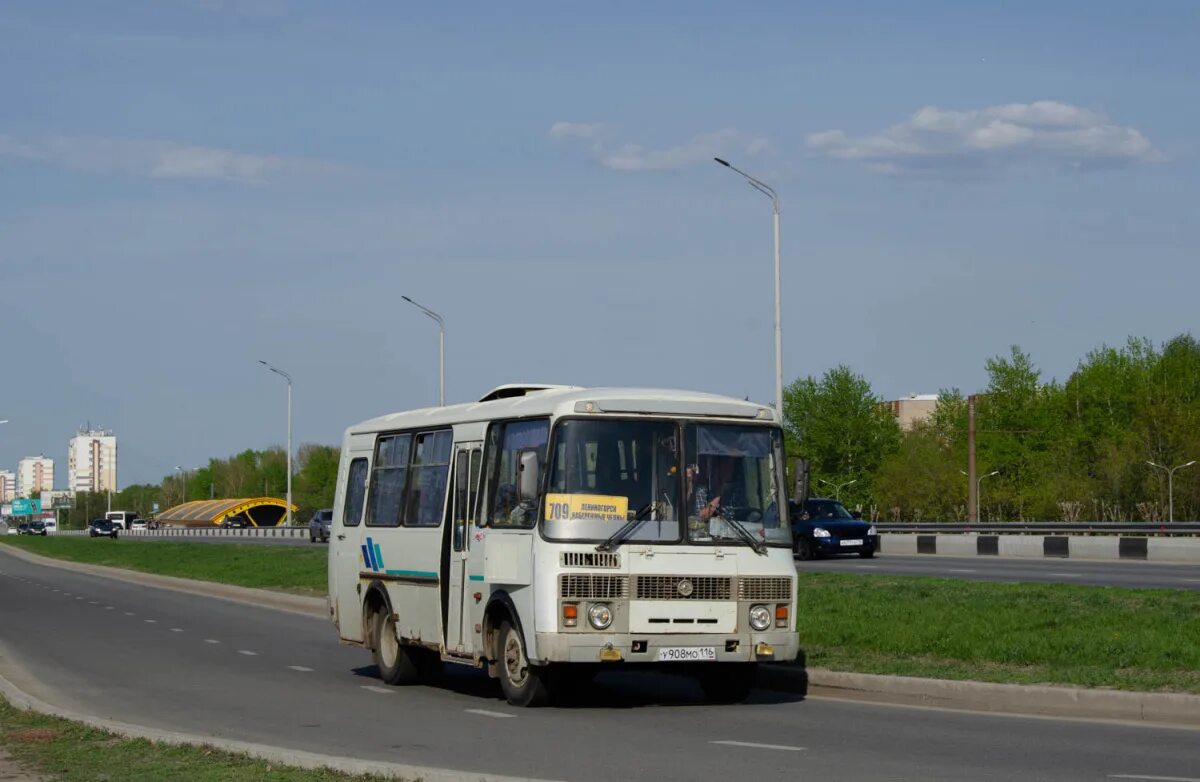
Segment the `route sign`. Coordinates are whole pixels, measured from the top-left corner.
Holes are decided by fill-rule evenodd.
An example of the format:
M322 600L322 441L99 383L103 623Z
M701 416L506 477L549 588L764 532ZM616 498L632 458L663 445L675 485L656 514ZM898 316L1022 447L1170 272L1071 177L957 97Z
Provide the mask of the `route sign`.
M34 515L41 514L42 510L40 499L31 499L20 498L12 500L12 514L18 516Z

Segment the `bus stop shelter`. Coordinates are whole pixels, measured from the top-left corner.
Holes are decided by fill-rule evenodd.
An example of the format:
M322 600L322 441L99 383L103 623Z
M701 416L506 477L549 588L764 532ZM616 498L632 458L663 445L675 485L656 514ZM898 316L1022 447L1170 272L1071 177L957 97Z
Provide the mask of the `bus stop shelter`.
M249 526L260 527L273 527L281 525L286 517L287 505L285 501L272 497L199 500L177 505L157 514L154 520L165 525L192 527L204 527L219 526L224 520L240 517L246 520ZM292 504L293 515L298 511L298 506Z

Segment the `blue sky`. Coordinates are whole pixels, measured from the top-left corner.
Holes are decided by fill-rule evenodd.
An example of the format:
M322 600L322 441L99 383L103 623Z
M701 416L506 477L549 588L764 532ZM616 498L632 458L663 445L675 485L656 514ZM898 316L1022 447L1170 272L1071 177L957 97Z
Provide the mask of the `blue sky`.
M333 442L355 420L436 401L436 328L398 297L405 293L447 317L447 398L464 402L501 383L523 381L687 387L770 400L773 380L770 203L709 159L716 153L777 186L783 206L784 363L787 380L844 363L868 377L883 397L984 384L984 360L1020 343L1048 376L1065 377L1087 350L1137 334L1159 341L1194 328L1198 267L1200 7L1193 3L957 3L616 3L580 10L560 4L458 4L451 10L402 4L149 0L145 2L5 3L0 10L0 330L7 358L0 407L0 468L29 453L53 456L65 485L66 440L85 420L117 430L123 483L157 480L174 467L284 441L284 385L255 362L264 357L296 377L295 442Z

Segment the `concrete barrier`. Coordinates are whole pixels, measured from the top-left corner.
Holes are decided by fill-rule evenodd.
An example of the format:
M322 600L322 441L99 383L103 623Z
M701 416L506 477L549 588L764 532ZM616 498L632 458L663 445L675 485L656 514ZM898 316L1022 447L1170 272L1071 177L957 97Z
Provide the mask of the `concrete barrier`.
M995 556L1011 558L1067 558L1097 560L1136 560L1185 564L1200 563L1200 539L1178 537L1170 538L1104 535L976 534L940 534L884 533L880 535L880 551L885 554L958 556Z

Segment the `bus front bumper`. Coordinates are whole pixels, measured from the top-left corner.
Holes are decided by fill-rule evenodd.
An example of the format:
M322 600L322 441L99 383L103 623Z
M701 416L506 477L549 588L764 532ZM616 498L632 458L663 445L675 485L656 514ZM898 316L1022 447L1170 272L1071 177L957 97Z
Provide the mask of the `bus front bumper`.
M799 651L799 633L784 631L770 631L759 633L703 634L676 634L536 633L538 664L558 662L583 663L612 662L661 664L675 662L790 662L797 658Z

